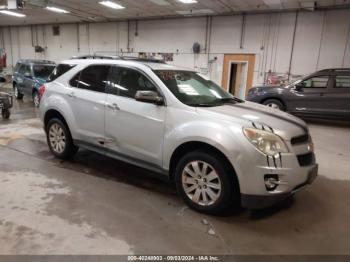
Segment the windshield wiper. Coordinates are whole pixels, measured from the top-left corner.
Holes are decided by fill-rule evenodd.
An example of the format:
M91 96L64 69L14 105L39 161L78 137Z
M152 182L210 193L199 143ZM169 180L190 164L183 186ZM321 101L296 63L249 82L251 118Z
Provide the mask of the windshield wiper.
M234 97L229 97L231 98L225 98L217 99L216 101L223 103L243 103L244 101L238 98Z

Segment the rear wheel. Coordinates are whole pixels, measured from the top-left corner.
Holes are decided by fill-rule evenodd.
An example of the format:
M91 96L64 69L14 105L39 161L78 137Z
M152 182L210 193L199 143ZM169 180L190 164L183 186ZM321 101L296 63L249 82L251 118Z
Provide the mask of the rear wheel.
M264 100L263 105L265 105L274 109L277 109L283 111L285 110L284 106L279 100L275 99L269 99L265 101Z
M67 159L73 156L78 151L78 147L74 145L70 132L67 126L61 120L57 118L52 118L48 123L46 127L47 142L52 153L57 157L61 159Z
M17 84L15 84L14 87L14 94L16 99L21 100L23 98L23 94L21 94L17 86Z
M37 91L34 91L32 95L33 102L35 107L39 107L40 103L40 100L39 95Z
M240 200L239 187L234 172L230 170L225 159L217 155L208 153L201 151L194 151L184 156L179 162L176 168L175 175L177 188L179 193L187 204L192 208L200 212L211 214L216 214L224 212L235 206L239 206Z
M10 111L7 109L3 109L2 112L2 118L5 119L9 119L10 117Z

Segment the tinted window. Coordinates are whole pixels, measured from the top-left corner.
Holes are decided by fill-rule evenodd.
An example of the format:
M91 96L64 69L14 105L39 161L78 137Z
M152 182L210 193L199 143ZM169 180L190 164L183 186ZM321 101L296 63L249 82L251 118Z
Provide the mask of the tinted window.
M20 74L24 74L26 71L27 65L22 64L19 69L18 72Z
M157 89L153 83L145 76L143 74L136 70L125 68L118 68L116 73L113 75L112 80L109 87L112 94L114 94L127 97L134 98L137 91L141 90L146 91L157 91Z
M56 67L52 65L34 65L33 68L34 76L40 78L47 79L54 69Z
M339 88L350 88L350 76L336 76L336 87Z
M329 78L328 76L320 76L316 77L310 78L306 80L305 80L302 82L305 88L327 88L327 86Z
M76 65L63 64L59 64L52 72L48 79L48 81L52 81L56 80L56 79L64 74L74 67Z
M14 72L18 72L20 67L21 67L22 64L21 63L17 63L14 69Z
M78 83L78 88L85 89L98 92L105 92L105 88L108 78L110 67L111 66L105 65L94 65L88 67L81 71L80 76Z
M78 85L80 77L80 72L78 73L70 80L69 84L73 87L78 87Z

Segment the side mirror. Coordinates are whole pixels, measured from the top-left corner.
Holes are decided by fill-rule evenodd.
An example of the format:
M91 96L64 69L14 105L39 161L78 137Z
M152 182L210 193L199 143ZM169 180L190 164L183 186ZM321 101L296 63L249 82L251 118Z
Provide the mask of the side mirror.
M162 105L164 104L164 100L163 97L159 96L157 92L151 91L137 91L135 97L136 100L138 101L150 103L153 103L157 105Z
M295 85L295 89L298 91L302 91L305 86L305 83L303 82L301 82Z

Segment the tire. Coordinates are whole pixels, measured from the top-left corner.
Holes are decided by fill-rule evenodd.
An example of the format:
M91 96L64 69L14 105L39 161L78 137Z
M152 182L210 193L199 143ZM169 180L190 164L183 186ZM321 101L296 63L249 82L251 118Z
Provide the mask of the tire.
M40 100L39 95L37 91L34 91L32 95L32 98L34 106L38 108L40 105Z
M57 118L52 118L48 123L46 127L47 142L52 153L54 155L58 158L66 160L70 158L76 154L79 148L74 145L68 126L59 119Z
M262 104L269 107L283 111L285 111L285 108L281 101L280 101L276 99L269 99L265 100Z
M3 109L2 112L2 118L6 120L10 118L10 111L7 109Z
M22 95L18 89L17 85L15 83L14 87L14 91L15 97L18 101L19 100L23 99L23 93Z
M231 209L240 207L240 192L238 182L236 176L225 159L218 155L198 150L189 153L182 157L178 163L175 170L175 179L178 192L188 206L197 211L208 214L221 214ZM197 163L200 171L203 172L201 179L199 177L195 178L198 174L193 167L197 164ZM207 171L203 173L205 163L207 166ZM188 169L193 172L188 172Z

